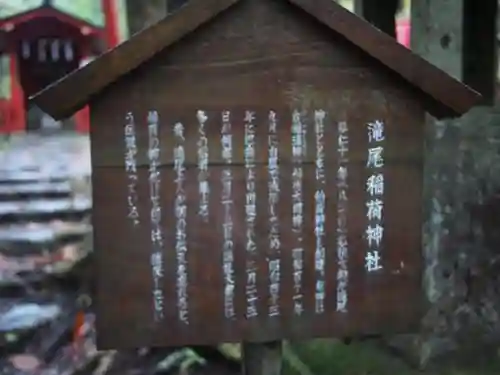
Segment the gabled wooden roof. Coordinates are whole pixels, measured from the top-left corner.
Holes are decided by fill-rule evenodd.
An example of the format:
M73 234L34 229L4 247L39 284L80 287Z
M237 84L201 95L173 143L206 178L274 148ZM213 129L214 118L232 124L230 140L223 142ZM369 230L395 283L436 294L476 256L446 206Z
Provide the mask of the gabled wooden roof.
M73 72L52 84L31 98L41 109L57 119L67 117L87 104L91 98L109 85L151 58L157 53L171 45L236 3L250 0L191 0L177 11L156 24L133 36L127 41L102 55L91 63ZM465 113L482 98L479 94L438 68L399 44L396 40L331 0L287 0L291 6L297 6L334 31L342 35L359 48L399 75L405 80L430 98L442 108L433 114L438 117L443 114L456 116Z

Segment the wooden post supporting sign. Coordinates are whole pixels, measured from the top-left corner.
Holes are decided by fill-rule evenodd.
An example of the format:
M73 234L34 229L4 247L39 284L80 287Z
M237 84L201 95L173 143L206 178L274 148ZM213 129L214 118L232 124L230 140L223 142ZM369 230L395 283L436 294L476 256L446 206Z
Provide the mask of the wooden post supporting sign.
M282 341L271 341L273 342L259 343L242 343L243 375L281 375L282 365L282 353L283 355Z

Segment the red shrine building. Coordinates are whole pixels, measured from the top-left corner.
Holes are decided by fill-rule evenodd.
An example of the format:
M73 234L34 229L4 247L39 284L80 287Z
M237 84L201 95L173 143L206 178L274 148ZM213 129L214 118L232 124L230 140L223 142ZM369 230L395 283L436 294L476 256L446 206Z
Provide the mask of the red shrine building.
M35 4L0 15L0 51L3 60L1 73L2 81L0 104L0 133L10 133L26 131L30 123L29 114L34 113L37 117L37 111L28 108L28 98L47 85L88 62L95 56L116 45L124 38L120 30L120 12L121 0L86 0L84 8L89 10L90 17L86 17L76 6L82 1L72 0L36 0L29 3ZM73 129L80 132L88 132L89 128L88 107L80 111L68 122Z

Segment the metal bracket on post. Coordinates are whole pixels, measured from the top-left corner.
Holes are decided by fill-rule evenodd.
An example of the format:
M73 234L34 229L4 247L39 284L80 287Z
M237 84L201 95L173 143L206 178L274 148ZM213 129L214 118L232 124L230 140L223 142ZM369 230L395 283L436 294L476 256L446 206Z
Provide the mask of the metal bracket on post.
M244 342L242 345L242 355L243 375L280 375L281 373L283 357L283 345L282 341L271 341L273 342L257 343L252 343Z

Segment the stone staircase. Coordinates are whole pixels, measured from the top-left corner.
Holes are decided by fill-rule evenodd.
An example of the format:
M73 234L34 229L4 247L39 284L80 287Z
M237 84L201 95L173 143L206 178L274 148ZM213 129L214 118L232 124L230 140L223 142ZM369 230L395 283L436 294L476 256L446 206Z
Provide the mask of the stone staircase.
M0 153L0 355L0 373L18 373L13 355L19 361L20 355L45 363L62 354L58 352L71 343L71 334L77 308L75 298L78 292L78 284L68 282L74 269L91 254L90 238L92 234L90 216L92 207L90 181L90 158L87 139L72 135L58 135L46 136L26 135L11 139Z
M85 149L85 139L59 137L55 135L50 137L39 137L14 140L0 157L0 285L22 281L32 273L46 276L54 272L65 271L74 263L85 256L90 249L82 249L83 239L91 234L90 214L92 205L91 198L88 144Z

